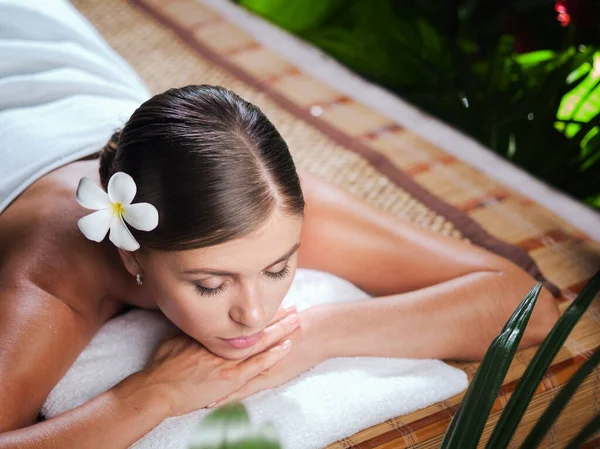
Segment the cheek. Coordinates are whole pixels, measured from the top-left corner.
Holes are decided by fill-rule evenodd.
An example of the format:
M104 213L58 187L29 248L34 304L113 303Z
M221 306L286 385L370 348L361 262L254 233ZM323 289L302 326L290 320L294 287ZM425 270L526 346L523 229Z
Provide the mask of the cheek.
M270 305L275 305L275 311L277 310L285 298L290 289L292 285L296 270L296 266L290 266L291 272L286 278L278 281L269 281L269 291Z
M225 312L220 306L218 302L218 298L204 298L200 294L196 294L192 288L187 291L180 290L167 292L162 291L163 294L157 299L157 303L160 309L170 321L187 334L196 339L201 343L218 329L223 320L222 316Z

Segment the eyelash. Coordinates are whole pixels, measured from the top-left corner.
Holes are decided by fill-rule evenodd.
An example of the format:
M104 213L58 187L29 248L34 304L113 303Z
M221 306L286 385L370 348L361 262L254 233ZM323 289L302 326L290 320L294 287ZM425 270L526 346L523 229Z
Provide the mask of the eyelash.
M197 284L196 285L196 289L201 295L206 296L212 296L220 294L225 289L224 284L216 288L209 288L203 287ZM265 275L270 278L278 280L285 278L289 274L290 270L289 265L286 265L281 271L274 273L269 272L265 272Z

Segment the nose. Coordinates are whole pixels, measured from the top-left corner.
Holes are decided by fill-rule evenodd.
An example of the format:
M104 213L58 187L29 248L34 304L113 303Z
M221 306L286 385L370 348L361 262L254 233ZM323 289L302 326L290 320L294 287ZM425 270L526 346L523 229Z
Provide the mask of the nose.
M257 329L263 326L265 318L265 312L261 298L260 292L258 286L254 284L255 285L246 285L240 289L240 294L236 301L230 310L230 317L235 321L248 327Z

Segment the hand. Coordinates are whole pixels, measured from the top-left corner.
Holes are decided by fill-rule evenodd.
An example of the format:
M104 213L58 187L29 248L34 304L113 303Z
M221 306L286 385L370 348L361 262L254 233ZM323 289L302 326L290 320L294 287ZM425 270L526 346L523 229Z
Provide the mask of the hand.
M300 326L284 338L292 340L292 347L286 357L260 372L235 392L213 404L209 408L215 408L245 398L263 390L276 387L300 375L328 358L324 349L325 343L323 336L323 321L319 320L320 315L311 312L317 308L311 307L298 313L300 320Z
M170 416L182 415L206 406L238 390L260 373L285 357L291 349L282 344L299 324L291 320L294 310L280 309L271 322L264 330L262 338L255 346L251 355L242 360L230 360L219 357L208 350L197 341L186 334L170 337L161 342L155 350L147 367L134 375L137 382L137 386L143 388L161 389L170 405Z

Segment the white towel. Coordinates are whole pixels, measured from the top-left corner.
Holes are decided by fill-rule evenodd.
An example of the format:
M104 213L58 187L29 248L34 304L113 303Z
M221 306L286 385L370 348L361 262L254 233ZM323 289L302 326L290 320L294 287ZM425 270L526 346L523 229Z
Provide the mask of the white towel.
M331 359L321 363L298 377L276 388L260 392L243 400L253 424L273 422L279 433L283 449L317 449L388 419L406 414L448 398L463 391L468 385L466 374L460 370L434 359L381 358L375 357L345 357ZM161 339L175 331L175 327L160 312L134 309L106 323L50 394L42 409L42 415L52 417L83 404L145 366L154 348ZM347 281L331 274L313 270L298 269L290 290L284 300L284 305L294 303L300 311L315 304L365 299L370 297ZM185 449L197 422L211 410L201 409L182 416L168 418L132 446L137 449Z
M149 97L149 92L135 72L104 40L84 17L67 0L0 0L0 213L26 188L38 178L54 169L99 150L108 140L113 131L124 123L138 106Z

